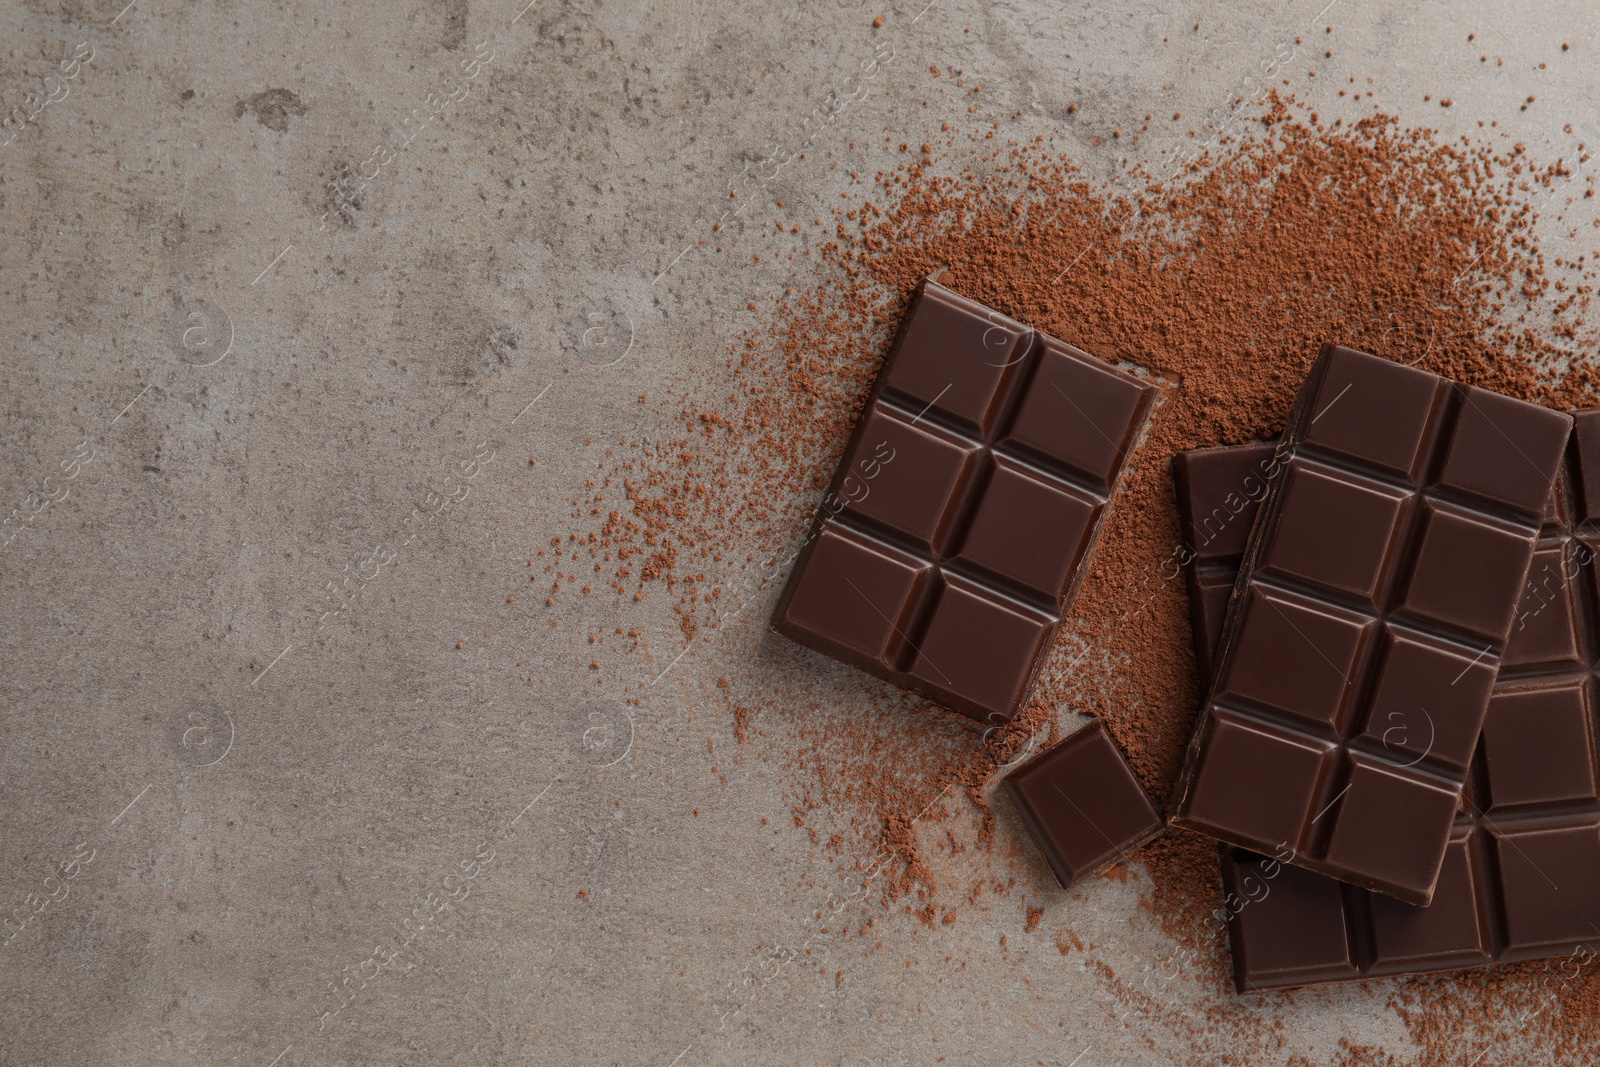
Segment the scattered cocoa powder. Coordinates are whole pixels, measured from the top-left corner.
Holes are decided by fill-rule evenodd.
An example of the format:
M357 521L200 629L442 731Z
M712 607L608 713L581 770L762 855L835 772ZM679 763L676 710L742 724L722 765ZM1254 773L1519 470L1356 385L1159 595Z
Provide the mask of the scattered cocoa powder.
M886 879L887 895L891 902L913 892L924 898L936 891L931 873L923 862L918 851L915 831L908 817L902 813L894 813L886 816L880 843L882 853L896 862ZM933 913L931 904L927 911L929 923Z
M1047 139L1007 144L998 125L857 183L807 272L817 281L782 295L771 323L748 334L720 379L656 401L683 411L659 436L622 442L621 459L573 514L603 516L598 528L571 535L563 547L614 563L618 595L658 585L675 594L685 640L707 640L723 620L781 583L911 293L925 276L1164 385L1161 401L1112 512L1092 570L1023 716L981 738L954 716L866 680L845 710L827 684L765 698L762 736L794 779L796 824L859 868L865 843L885 862L882 897L935 924L936 877L918 848L918 826L977 812L976 844L995 848L995 820L984 787L1032 744L1053 743L1062 707L1105 719L1153 795L1164 799L1180 762L1197 698L1184 589L1170 560L1178 539L1167 458L1184 450L1276 435L1321 342L1332 339L1490 388L1564 408L1588 405L1595 395L1592 257L1547 261L1533 225L1581 197L1573 176L1585 158L1536 167L1526 150L1447 141L1376 112L1359 123L1326 125L1275 95L1245 134L1224 139L1176 178L1126 173L1121 194L1090 178ZM1584 1037L1600 1019L1600 964L1552 984L1534 964L1368 984L1412 1031L1419 1065L1462 1061L1511 1032L1538 1056L1565 1063L1595 1058ZM1154 884L1141 904L1192 961L1205 1005L1201 1019L1159 1003L1095 960L1101 982L1146 1019L1192 1041L1197 1062L1238 1062L1275 1041L1260 1009L1292 1005L1298 993L1235 998L1226 979L1225 945L1198 932L1218 898L1214 843L1172 832L1137 853ZM735 679L725 691L741 743L753 702ZM1379 1053L1346 1043L1338 1055L1349 1064L1390 1062ZM603 490L620 482L626 504L602 509ZM853 831L820 838L807 815ZM1055 937L1061 953L1085 945L1069 932ZM958 173L940 169L941 158L967 161ZM803 653L769 646L767 657Z

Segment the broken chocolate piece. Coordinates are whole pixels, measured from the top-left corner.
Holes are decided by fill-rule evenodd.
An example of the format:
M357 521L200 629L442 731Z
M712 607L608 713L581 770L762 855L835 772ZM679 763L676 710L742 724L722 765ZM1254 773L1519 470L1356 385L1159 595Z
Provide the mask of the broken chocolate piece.
M1067 888L1085 876L1101 872L1162 832L1164 825L1102 721L1096 720L1006 777L1002 783L1062 887Z
M817 521L776 609L773 627L778 633L989 724L1007 723L1024 705L1040 664L1077 590L1127 459L1153 402L1155 387L929 281L914 296L896 344L868 400Z

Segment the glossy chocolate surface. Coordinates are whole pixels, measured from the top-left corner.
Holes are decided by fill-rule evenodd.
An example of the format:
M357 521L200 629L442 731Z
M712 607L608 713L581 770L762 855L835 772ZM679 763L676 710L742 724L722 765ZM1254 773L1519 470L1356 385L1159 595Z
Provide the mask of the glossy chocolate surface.
M1428 903L1445 859L1461 791L1572 422L1569 416L1348 349L1326 345L1296 403L1260 514L1253 526L1216 650L1216 669L1175 794L1173 822L1256 852L1292 852L1292 863L1415 904Z
M1388 975L1422 973L1499 962L1592 954L1600 945L1600 687L1600 600L1594 556L1600 541L1600 412L1577 415L1563 476L1553 495L1520 599L1460 808L1456 814L1431 905L1417 908L1316 873L1279 866L1243 849L1224 846L1222 863L1236 984L1241 991ZM1190 454L1180 465L1216 475L1178 479L1180 510L1207 516L1235 492L1268 445ZM1389 736L1396 748L1424 752L1428 734L1401 730ZM1190 571L1206 566L1213 581L1226 581L1226 567L1197 554ZM1196 628L1197 655L1214 644L1219 618L1209 638ZM1245 508L1238 521L1253 519Z
M1063 889L1089 875L1101 872L1162 832L1164 825L1104 724L1098 719L1006 777L1002 783Z
M778 633L989 724L1007 723L1024 704L1036 672L1081 580L1127 458L1153 402L1154 387L930 281L919 290L838 470L813 531L778 604L773 626Z
M1199 450L1174 456L1172 466L1181 534L1186 553L1184 569L1189 593L1192 629L1202 692L1209 689L1212 669L1228 603L1260 504L1281 459L1274 442Z

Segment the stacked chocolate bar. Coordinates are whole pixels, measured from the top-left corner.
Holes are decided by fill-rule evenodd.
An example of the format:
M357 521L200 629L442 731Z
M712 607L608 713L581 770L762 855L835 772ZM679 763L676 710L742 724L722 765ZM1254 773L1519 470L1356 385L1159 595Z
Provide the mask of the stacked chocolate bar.
M1201 451L1173 459L1198 660L1206 694L1166 822L1218 839L1237 985L1243 991L1571 953L1600 938L1600 735L1594 709L1600 672L1600 414L1571 416L1331 344L1320 353L1277 443ZM1154 400L1154 386L928 281L918 291L777 611L777 631L992 725L1008 722L1021 707L1086 569L1118 483ZM1161 832L1164 824L1104 726L1096 722L1009 775L1003 784L1062 886L1106 867Z
M1270 881L1260 876L1261 857L1231 844L1221 848L1224 888L1237 903L1229 917L1236 984L1241 991L1567 955L1600 942L1600 737L1594 703L1600 664L1600 600L1594 561L1600 538L1600 411L1577 414L1515 608L1482 722L1465 765L1465 787L1452 815L1429 905L1422 908L1335 878L1290 868ZM1232 586L1260 504L1252 485L1277 461L1282 447L1266 444L1196 451L1173 459L1180 518L1188 553L1196 655L1207 678L1225 621L1215 589ZM1416 701L1375 709L1378 742L1392 762L1421 764L1441 749L1460 754L1461 742L1445 720L1449 703ZM1471 584L1477 575L1463 567L1458 580ZM1229 499L1246 501L1232 514Z

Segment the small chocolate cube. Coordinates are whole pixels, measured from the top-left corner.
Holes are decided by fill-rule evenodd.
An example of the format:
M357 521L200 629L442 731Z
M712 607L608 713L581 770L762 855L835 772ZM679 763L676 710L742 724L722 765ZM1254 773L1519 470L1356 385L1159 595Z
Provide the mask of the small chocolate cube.
M1102 721L1097 720L1007 776L1002 782L1063 889L1089 875L1100 873L1161 833L1162 821Z

